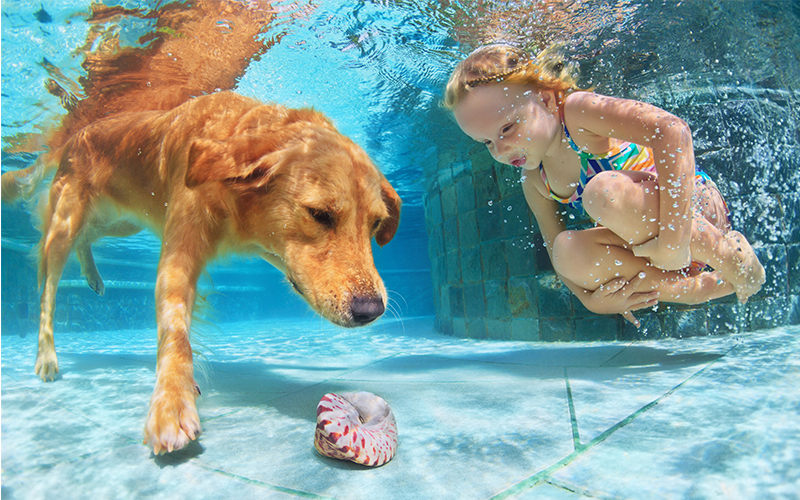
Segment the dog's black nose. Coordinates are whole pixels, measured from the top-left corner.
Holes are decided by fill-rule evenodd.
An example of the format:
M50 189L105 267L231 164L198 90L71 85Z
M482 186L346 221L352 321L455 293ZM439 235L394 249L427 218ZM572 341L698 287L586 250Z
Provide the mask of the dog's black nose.
M365 325L371 322L383 314L385 309L382 299L378 297L354 297L351 304L351 310L353 321L358 325Z

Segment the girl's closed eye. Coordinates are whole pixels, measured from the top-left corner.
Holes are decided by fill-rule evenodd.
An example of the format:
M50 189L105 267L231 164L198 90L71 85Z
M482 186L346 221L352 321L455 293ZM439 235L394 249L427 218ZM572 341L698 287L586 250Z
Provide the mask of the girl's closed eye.
M510 123L503 126L500 131L500 139L502 139L512 130L515 123ZM484 140L483 143L486 147L490 147L493 144L491 140Z

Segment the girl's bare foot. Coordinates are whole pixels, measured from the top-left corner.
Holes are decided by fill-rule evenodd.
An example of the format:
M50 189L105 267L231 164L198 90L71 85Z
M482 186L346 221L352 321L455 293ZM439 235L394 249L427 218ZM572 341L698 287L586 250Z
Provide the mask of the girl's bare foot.
M728 257L725 261L725 265L720 270L725 278L731 283L740 302L745 303L749 297L758 292L765 281L765 271L758 259L752 247L743 235L737 231L729 231L724 237L729 247Z
M705 302L729 295L735 291L733 286L729 283L719 271L704 271L663 280L656 289L661 295L662 301L689 304L701 304Z

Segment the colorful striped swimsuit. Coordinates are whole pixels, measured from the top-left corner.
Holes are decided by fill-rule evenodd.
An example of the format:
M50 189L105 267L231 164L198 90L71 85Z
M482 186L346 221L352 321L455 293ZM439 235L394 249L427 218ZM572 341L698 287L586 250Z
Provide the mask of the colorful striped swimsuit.
M551 190L543 165L540 164L539 169L542 179L549 194L556 201L563 204L567 204L576 209L583 211L582 200L582 194L589 181L600 172L615 170L634 170L656 172L652 149L629 142L622 143L603 154L595 155L580 149L573 141L565 125L563 125L565 135L570 147L580 156L581 166L580 180L575 192L568 198L561 198Z
M567 128L563 125L565 136L570 146L580 157L581 165L580 180L575 192L569 198L562 198L552 191L542 164L540 164L539 169L542 179L551 198L563 204L568 204L574 208L584 212L582 204L582 194L589 181L600 172L615 170L634 170L656 172L652 149L629 142L622 143L605 153L596 155L585 151L578 147L572 139ZM706 173L696 169L695 182L706 184L716 189L716 185ZM722 198L726 213L728 213L728 206Z

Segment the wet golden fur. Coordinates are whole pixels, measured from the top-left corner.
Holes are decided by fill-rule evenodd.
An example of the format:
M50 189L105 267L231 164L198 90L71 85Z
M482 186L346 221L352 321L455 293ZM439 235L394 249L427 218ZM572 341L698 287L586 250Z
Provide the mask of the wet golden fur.
M220 254L239 252L258 254L286 273L286 277L316 311L338 325L356 326L370 322L383 312L387 293L372 261L371 237L381 245L391 240L398 226L401 202L397 194L361 148L339 133L323 115L310 109L297 110L260 103L233 93L223 92L193 99L169 111L121 113L84 126L28 173L35 181L43 177L36 174L56 169L43 218L40 273L43 288L36 372L44 379L53 379L59 370L52 336L56 289L68 255L74 248L89 286L102 295L104 285L92 259L91 244L100 237L131 235L146 226L163 239L156 284L158 335L157 379L145 428L145 440L156 454L180 449L200 434L189 332L198 278L207 262ZM21 177L11 171L3 176L4 202L22 194Z
M44 61L41 65L49 76L46 82L47 91L59 98L67 113L41 124L42 132L4 138L4 153L33 152L48 156L56 151L77 132L87 125L112 114L151 110L170 110L196 96L232 89L253 59L263 54L277 41L264 36L275 21L275 13L264 0L241 2L221 0L195 0L191 2L168 2L153 9L131 9L94 3L86 20L90 27L84 46L76 51L83 55L82 69L86 74L78 81L71 80L56 67ZM153 30L145 35L133 46L120 41L121 25L139 24L154 22ZM4 199L18 196L16 178L26 177L33 171L32 167L3 177L2 190ZM225 20L231 28L224 28L217 20ZM51 157L47 164L55 164Z

